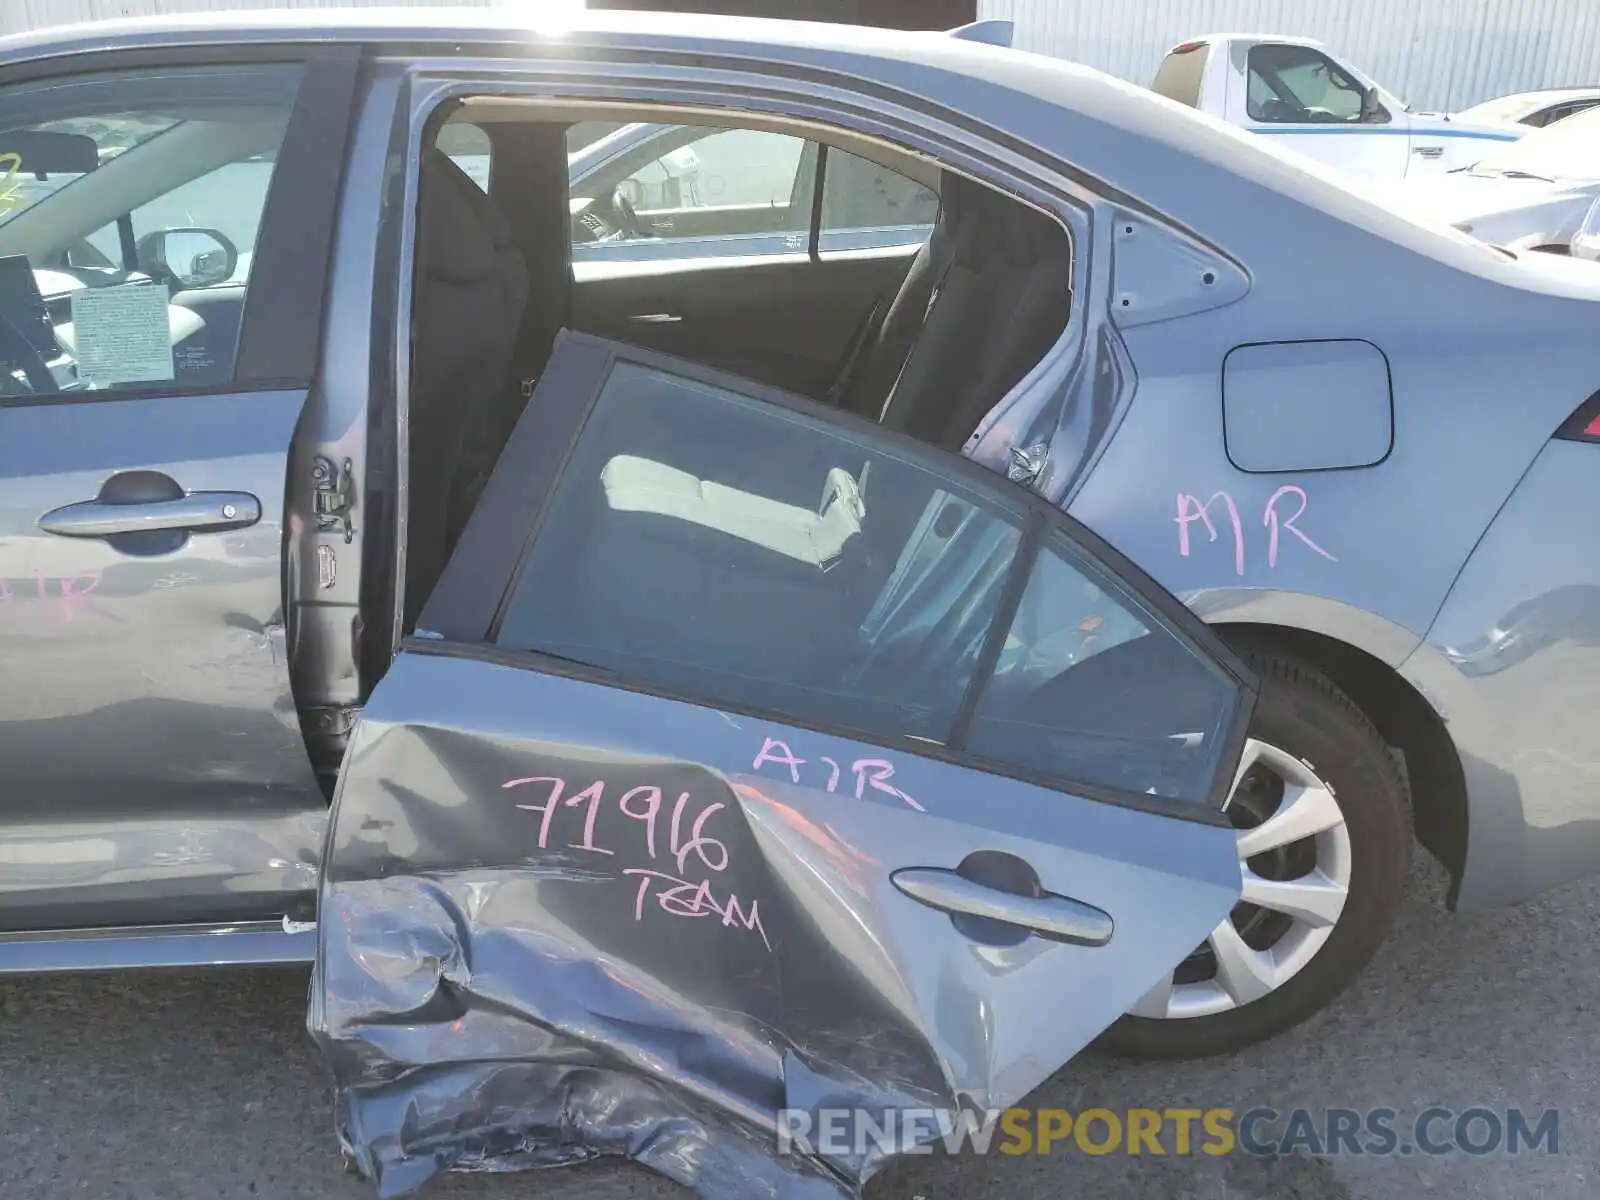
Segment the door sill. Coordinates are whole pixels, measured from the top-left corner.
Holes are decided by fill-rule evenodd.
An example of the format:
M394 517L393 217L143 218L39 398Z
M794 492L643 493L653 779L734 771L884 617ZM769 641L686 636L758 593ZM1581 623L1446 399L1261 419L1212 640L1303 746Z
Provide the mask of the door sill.
M168 967L307 965L315 958L316 926L283 920L181 925L95 928L54 931L0 933L0 975L30 974Z

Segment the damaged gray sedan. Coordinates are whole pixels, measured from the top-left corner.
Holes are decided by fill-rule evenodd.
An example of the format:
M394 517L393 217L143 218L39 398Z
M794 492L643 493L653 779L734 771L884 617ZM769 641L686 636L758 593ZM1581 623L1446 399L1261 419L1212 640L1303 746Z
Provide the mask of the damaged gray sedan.
M1600 865L1600 765L1593 756L1600 351L1592 335L1600 282L1587 264L1500 252L1448 229L1411 223L1192 111L1088 71L959 36L627 14L532 30L503 14L366 12L103 25L0 44L0 609L8 685L0 716L0 972L315 961L309 1027L334 1066L344 1146L387 1196L445 1170L501 1170L624 1154L713 1197L848 1195L915 1138L778 1154L779 1135L830 1112L959 1114L1011 1106L1094 1039L1143 1056L1216 1054L1289 1028L1334 999L1378 949L1400 902L1414 835L1447 866L1460 907L1518 900Z

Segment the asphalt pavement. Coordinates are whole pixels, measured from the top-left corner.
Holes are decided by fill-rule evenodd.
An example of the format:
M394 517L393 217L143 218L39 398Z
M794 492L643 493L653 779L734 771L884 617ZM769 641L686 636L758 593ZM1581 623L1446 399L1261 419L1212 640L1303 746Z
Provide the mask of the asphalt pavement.
M1252 1156L1081 1154L914 1161L871 1186L870 1200L1018 1200L1070 1196L1082 1200L1380 1200L1436 1195L1453 1199L1562 1200L1600 1194L1600 1059L1594 998L1600 966L1600 884L1572 886L1530 906L1482 916L1451 917L1438 906L1442 876L1419 866L1399 927L1361 983L1331 1010L1290 1034L1231 1058L1188 1064L1133 1065L1091 1055L1079 1059L1028 1101L1036 1106L1130 1108L1396 1109L1400 1125L1427 1108L1560 1110L1556 1152L1422 1155ZM139 974L0 982L0 1199L207 1200L371 1197L370 1186L344 1173L334 1139L327 1077L304 1031L304 971ZM688 1193L621 1163L519 1175L450 1177L424 1189L419 1200L682 1200Z

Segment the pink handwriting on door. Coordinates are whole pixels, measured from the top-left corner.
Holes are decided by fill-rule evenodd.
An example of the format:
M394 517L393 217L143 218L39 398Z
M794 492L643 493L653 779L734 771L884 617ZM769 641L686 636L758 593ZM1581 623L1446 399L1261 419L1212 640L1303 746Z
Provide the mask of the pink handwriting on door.
M548 790L542 803L517 803L516 808L541 815L537 847L547 850L556 813L562 807L585 809L580 840L567 843L567 848L613 857L615 850L595 843L596 816L605 799L606 784L601 781L565 798L566 782L559 777L533 777L506 781L502 789L548 784ZM667 830L666 848L681 873L692 853L706 869L721 872L728 866L728 851L724 843L703 833L710 818L725 807L720 802L702 806L685 829L685 816L692 797L684 791L673 804ZM652 861L658 859L663 801L661 788L643 785L623 792L614 802L621 815L640 823L645 852Z
M739 927L758 933L770 953L771 947L760 918L758 901L751 901L747 912L737 896L730 892L725 903L718 903L708 881L690 882L665 873L641 868L626 868L622 874L640 879L635 908L635 921L642 921L645 903L653 884L658 886L654 898L660 911L672 916L687 918L700 918L710 915L720 916L723 927Z
M1239 508L1229 492L1220 489L1202 503L1195 495L1183 492L1176 494L1179 555L1188 558L1191 551L1190 525L1199 521L1212 543L1219 538L1217 525L1213 518L1212 505L1220 505L1226 517L1233 538L1235 572L1241 577L1245 572L1245 541ZM1307 492L1295 485L1285 485L1276 489L1265 505L1261 523L1268 530L1267 563L1269 569L1276 568L1282 534L1290 534L1311 551L1330 561L1339 561L1296 524L1305 514L1308 504Z
M643 922L647 899L654 898L656 911L675 918L692 919L715 915L723 926L757 933L770 953L770 940L761 922L758 902L753 900L746 906L733 891L720 902L707 881L694 881L683 878L694 862L703 870L720 873L729 867L727 844L705 832L710 821L726 807L720 801L695 806L690 792L680 792L668 813L661 788L647 785L620 791L613 802L617 813L640 826L633 853L641 847L649 860L674 868L675 872L641 867L625 867L620 875L640 880L634 907L635 921ZM549 849L558 814L568 809L579 810L563 824L568 827L565 848L610 857L631 852L619 844L603 845L597 840L596 821L601 808L607 805L607 784L601 780L569 795L567 782L559 777L529 777L505 781L503 790L544 787L543 799L515 806L538 817L538 848Z
M919 812L927 811L917 800L888 782L895 774L895 767L886 759L865 758L853 760L850 770L854 778L854 797L859 800L869 788L894 797ZM765 764L777 764L787 768L792 783L799 784L802 778L800 769L808 760L796 757L785 742L768 737L752 764L752 771L759 771ZM831 757L819 756L815 762L828 765L826 791L836 792L841 778L840 764Z
M70 624L82 606L83 598L96 589L101 581L101 574L97 571L68 577L54 577L35 572L32 586L26 585L13 589L5 579L0 579L0 603L11 602L50 601L54 592L54 613L63 623Z

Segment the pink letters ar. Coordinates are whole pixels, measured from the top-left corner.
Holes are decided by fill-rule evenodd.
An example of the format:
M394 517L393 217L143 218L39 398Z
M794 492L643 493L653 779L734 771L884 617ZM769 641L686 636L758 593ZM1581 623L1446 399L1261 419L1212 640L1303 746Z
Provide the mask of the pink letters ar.
M858 799L862 799L867 787L892 796L919 812L926 812L925 808L911 796L889 783L895 772L894 765L885 759L865 758L853 761L851 772L855 777L854 795ZM752 764L752 770L758 771L767 763L777 764L787 768L792 783L798 784L802 781L800 769L808 760L797 757L785 742L768 737ZM818 762L827 763L830 768L826 791L835 792L841 777L840 765L830 757L820 756Z
M1179 554L1188 558L1191 552L1190 525L1197 521L1202 523L1211 543L1218 539L1218 529L1211 516L1210 507L1220 500L1226 509L1234 543L1234 563L1236 574L1243 577L1245 570L1245 540L1238 506L1229 492L1220 489L1202 503L1195 495L1184 492L1177 493L1175 518L1179 532ZM1285 485L1277 489L1268 500L1263 511L1262 523L1268 530L1267 564L1269 569L1277 567L1281 532L1290 533L1309 549L1329 561L1338 562L1336 558L1296 524L1305 514L1308 504L1307 492L1297 485ZM1286 497L1298 501L1298 506L1286 515L1278 506Z

